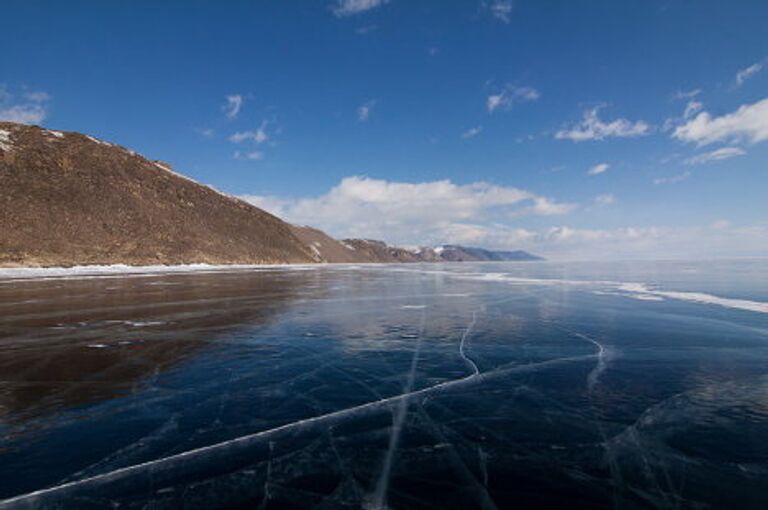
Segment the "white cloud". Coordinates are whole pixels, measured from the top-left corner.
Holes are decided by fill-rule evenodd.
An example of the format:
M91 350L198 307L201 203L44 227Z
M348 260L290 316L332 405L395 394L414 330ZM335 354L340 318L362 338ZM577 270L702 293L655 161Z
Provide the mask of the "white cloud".
M361 35L365 35L375 31L378 29L377 25L367 25L365 26L359 27L354 30L356 34Z
M589 175L597 175L605 172L609 169L610 165L606 163L601 163L595 165L589 169L588 174Z
M492 185L482 182L460 185L447 180L416 183L395 182L361 177L347 177L322 196L299 199L257 196L240 197L291 222L316 226L337 237L377 238L395 244L410 246L436 245L448 243L499 249L523 249L552 258L571 259L626 259L671 257L690 258L760 254L768 250L768 228L764 226L733 226L721 220L699 227L629 226L611 229L577 228L566 225L549 226L533 229L517 225L521 211L531 215L572 208L569 204L562 204L519 188ZM605 194L594 198L595 206L609 206L617 201L613 195ZM536 222L548 219L545 215Z
M693 174L687 170L682 173L667 177L654 178L653 182L655 185L668 184L676 184L685 180L689 178Z
M594 201L596 205L602 207L612 205L616 203L616 197L612 194L603 194L596 196Z
M741 70L739 70L736 76L736 86L741 86L744 82L758 73L762 70L765 65L765 61L761 61L753 64Z
M513 5L511 0L495 0L484 5L489 11L493 17L505 23L510 24Z
M688 91L679 91L675 93L674 98L679 100L681 99L690 100L698 96L702 92L701 89L695 89Z
M236 132L229 137L229 140L234 143L239 143L250 140L258 144L266 142L270 137L266 130L268 125L267 121L263 121L258 129L250 131Z
M768 140L768 98L755 103L743 105L734 112L718 117L714 117L707 112L700 113L694 118L675 129L672 136L682 141L696 143L701 146L717 142L730 141L744 141L750 143L756 143Z
M737 147L724 147L716 150L691 157L685 160L685 163L689 165L695 165L718 161L740 156L745 155L745 151Z
M518 103L536 101L541 97L541 93L533 87L523 86L517 86L508 84L497 92L489 95L486 100L486 108L490 114L499 109L506 110L511 109L514 105Z
M21 105L16 105L1 109L0 110L0 121L5 121L26 124L39 124L46 118L46 110L42 105L32 104L25 104Z
M598 114L601 107L599 106L584 112L583 120L578 124L568 129L559 130L555 135L555 139L568 139L576 142L580 142L592 140L601 140L612 137L623 138L627 138L643 136L649 134L650 126L645 122L641 120L634 122L621 118L608 122L604 122L600 120Z
M695 100L690 100L687 104L683 114L683 118L686 119L690 118L691 116L700 111L703 107L703 103Z
M461 134L461 138L466 139L472 138L478 135L482 132L482 126L477 126L467 130Z
M667 132L679 126L703 109L703 103L692 98L689 98L682 116L678 117L670 117L665 120L662 126L662 131Z
M487 108L489 112L493 112L501 105L504 98L503 92L499 94L493 94L488 96L486 103Z
M245 152L235 151L234 158L240 160L251 160L253 161L258 160L262 160L264 157L264 153L261 151L255 151Z
M576 204L563 203L559 203L544 197L536 197L532 199L533 201L533 205L518 212L513 212L512 217L517 216L533 214L534 215L550 216L566 214L576 208Z
M45 102L50 101L51 97L47 92L41 91L35 91L31 92L28 92L24 94L25 99L32 102L37 103L41 103Z
M234 94L236 95L229 95L225 97L226 102L222 109L228 119L233 119L237 118L241 110L243 105L244 99L242 95Z
M485 231L487 236L496 228L517 230L510 226L498 227L493 222L530 215L548 216L565 213L573 209L574 205L561 203L519 188L498 186L483 182L460 185L447 180L416 183L396 182L355 176L345 178L327 193L317 197L298 199L256 196L241 196L246 200L292 222L317 226L338 237L369 237L406 245L449 243L463 241L470 232Z
M17 101L14 95L9 92L4 86L0 85L0 121L5 121L26 124L41 124L47 116L47 104L51 98L48 93L40 91L24 93L22 101Z
M362 13L379 7L389 2L389 0L337 0L332 8L333 13L338 17L346 17Z
M369 118L371 114L373 109L377 102L376 100L371 100L358 107L356 111L357 117L360 122L366 122Z

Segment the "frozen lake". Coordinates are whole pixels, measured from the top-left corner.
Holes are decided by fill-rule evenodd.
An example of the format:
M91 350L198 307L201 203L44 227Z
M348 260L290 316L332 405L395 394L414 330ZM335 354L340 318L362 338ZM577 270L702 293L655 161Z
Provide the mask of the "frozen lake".
M763 509L768 507L768 260L732 262L556 263L481 263L250 268L128 275L113 271L97 275L52 271L21 279L25 272L0 271L0 495L0 508L458 508L722 508Z

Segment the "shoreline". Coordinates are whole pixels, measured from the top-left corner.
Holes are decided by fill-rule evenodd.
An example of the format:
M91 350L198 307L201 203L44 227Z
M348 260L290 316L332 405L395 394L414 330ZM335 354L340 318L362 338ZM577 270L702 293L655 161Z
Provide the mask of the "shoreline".
M98 265L54 266L24 266L6 267L0 266L0 280L46 279L67 278L110 277L138 276L164 274L184 274L195 273L202 274L232 271L288 269L297 270L309 270L322 267L339 266L380 265L385 263L314 263L256 264L218 264L194 263L192 264L162 265L136 265L120 264Z

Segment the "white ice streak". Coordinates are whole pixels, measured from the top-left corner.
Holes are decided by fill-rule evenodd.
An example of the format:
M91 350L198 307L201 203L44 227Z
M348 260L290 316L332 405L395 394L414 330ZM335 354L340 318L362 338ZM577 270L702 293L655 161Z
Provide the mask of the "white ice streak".
M394 456L398 448L403 425L408 407L409 399L406 397L399 401L394 413L392 429L389 443L383 466L376 488L371 506L373 510L382 510L386 508L386 499L389 487L392 466L394 462ZM403 391L403 395L407 395L413 392L413 388L422 345L423 336L426 320L426 313L423 312L418 338L412 357L410 369Z
M477 319L477 312L473 310L472 318L471 322L464 332L461 339L459 346L459 354L473 371L473 375L479 375L479 370L475 362L465 354L465 346L466 340L474 327L476 323Z
M613 294L645 301L659 301L665 299L672 299L705 304L716 305L728 308L744 310L761 313L768 313L768 303L743 299L727 298L699 292L670 291L653 289L646 285L641 283L593 280L544 279L516 277L503 273L454 273L443 271L434 272L466 279L485 281L495 281L518 285L560 285L608 287L613 292L602 292L607 295Z
M742 299L726 298L705 293L697 292L666 291L662 290L651 289L642 284L634 283L625 283L620 286L620 290L636 294L641 296L665 298L705 304L711 304L733 309L737 309L761 313L768 313L768 303Z
M664 301L663 297L649 294L628 292L606 291L594 291L593 294L598 295L613 296L617 296L629 298L644 301Z
M587 341L591 343L597 347L597 363L594 369L589 374L587 380L587 387L589 392L591 393L598 382L600 377L607 367L610 359L609 352L604 345L589 336L579 333L573 332L572 334L577 337Z
M138 328L156 326L163 325L167 323L163 321L137 321L127 320L125 321L117 321L125 325Z

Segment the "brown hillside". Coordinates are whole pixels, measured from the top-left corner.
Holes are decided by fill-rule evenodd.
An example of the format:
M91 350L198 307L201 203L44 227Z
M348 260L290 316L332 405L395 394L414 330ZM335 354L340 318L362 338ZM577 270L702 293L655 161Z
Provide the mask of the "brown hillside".
M317 261L321 262L336 263L351 263L380 262L370 253L359 251L351 244L334 239L318 229L306 226L290 225L294 234L302 243L310 248Z
M216 263L294 263L315 262L312 251L296 238L288 224L258 208L190 180L171 171L168 165L148 160L125 148L72 132L65 133L0 121L0 265L155 264Z

